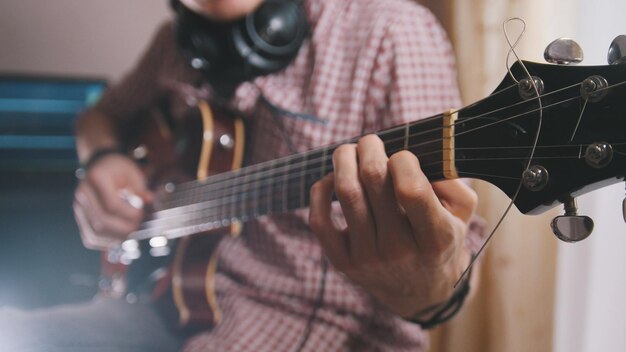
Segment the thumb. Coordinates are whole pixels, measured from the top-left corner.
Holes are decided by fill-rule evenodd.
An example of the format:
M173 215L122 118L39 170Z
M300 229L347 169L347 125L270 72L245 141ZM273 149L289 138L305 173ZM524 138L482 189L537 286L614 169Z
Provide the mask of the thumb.
M433 183L432 186L435 193L444 207L455 216L467 223L470 221L477 207L478 199L476 192L460 179L455 179L453 180L446 180Z

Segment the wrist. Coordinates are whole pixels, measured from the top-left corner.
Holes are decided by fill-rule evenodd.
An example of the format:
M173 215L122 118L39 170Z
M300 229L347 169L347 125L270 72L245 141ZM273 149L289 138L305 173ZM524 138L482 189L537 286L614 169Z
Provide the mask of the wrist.
M82 179L90 168L105 157L111 155L117 154L126 156L126 154L122 148L115 146L105 147L94 150L88 158L83 161L79 164L79 168L75 172L75 174L78 179Z
M424 329L430 329L448 321L455 316L463 305L470 291L470 284L472 272L471 267L463 279L457 283L452 294L447 301L425 308L421 310L412 316L403 318L417 324Z

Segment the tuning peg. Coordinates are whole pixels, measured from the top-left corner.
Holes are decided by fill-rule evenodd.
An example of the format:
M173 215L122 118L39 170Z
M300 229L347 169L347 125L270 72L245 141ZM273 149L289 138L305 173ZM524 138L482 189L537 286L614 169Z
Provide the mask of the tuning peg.
M551 223L551 227L554 234L561 240L565 242L577 242L587 238L592 233L594 226L594 222L590 217L577 215L577 210L575 198L568 197L564 203L565 215L555 217Z
M626 63L626 35L618 35L612 42L609 48L607 59L608 63L612 65L615 64L621 64Z
M568 38L559 38L550 43L546 48L544 52L544 57L547 62L566 65L579 63L583 61L584 57L583 51L579 44L573 40Z

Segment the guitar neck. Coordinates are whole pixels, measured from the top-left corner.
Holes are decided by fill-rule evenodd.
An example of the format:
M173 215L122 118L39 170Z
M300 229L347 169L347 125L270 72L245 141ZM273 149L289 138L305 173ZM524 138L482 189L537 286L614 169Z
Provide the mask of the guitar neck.
M443 114L378 132L389 155L405 149L418 156L422 170L431 181L461 177L469 177L484 180L501 189L522 213L540 213L566 199L624 179L626 172L626 122L624 118L626 86L626 65L576 67L525 62L514 64L501 83L491 95L456 112ZM178 237L224 227L262 215L289 211L309 206L309 189L315 182L332 171L332 154L340 144L356 142L355 138L322 148L250 166L179 186L157 202L153 216L132 237L139 239L161 235ZM527 98L524 85L513 77L526 77L529 73L545 82L538 98ZM580 87L592 87L590 92Z
M141 229L130 236L135 239L143 239L161 235L171 238L175 238L228 226L233 223L246 221L253 218L274 213L282 213L306 207L310 201L310 189L314 183L333 171L332 155L337 147L346 143L354 143L358 138L352 139L324 147L261 163L176 186L176 189L162 197L156 205L152 218L144 223ZM445 115L438 115L430 118L377 132L384 144L388 155L407 149L419 157L421 166L427 177L432 181L444 178L445 159L450 157L449 152L444 154L444 150L450 150L446 146L453 145L453 138L443 138L446 130L441 126L445 121Z

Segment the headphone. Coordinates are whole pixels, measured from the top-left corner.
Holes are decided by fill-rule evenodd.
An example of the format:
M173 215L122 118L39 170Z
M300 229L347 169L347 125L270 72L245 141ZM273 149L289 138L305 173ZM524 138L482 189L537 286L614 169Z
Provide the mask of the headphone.
M299 0L264 0L255 11L236 21L223 23L211 20L190 10L178 0L172 0L171 5L176 13L175 32L179 48L192 67L203 72L207 80L222 90L227 92L232 90L240 83L258 76L276 72L286 67L295 57L308 34L309 26Z

